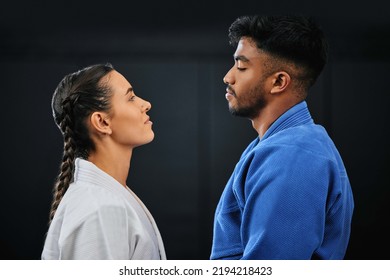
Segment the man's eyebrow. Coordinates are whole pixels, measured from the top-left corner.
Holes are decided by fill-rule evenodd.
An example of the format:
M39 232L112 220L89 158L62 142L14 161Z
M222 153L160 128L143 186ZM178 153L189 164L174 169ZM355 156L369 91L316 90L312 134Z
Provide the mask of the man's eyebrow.
M242 55L237 55L239 56L234 56L234 60L236 61L249 62L249 59Z
M129 87L125 94L126 96L129 92L133 92L133 88L131 87Z

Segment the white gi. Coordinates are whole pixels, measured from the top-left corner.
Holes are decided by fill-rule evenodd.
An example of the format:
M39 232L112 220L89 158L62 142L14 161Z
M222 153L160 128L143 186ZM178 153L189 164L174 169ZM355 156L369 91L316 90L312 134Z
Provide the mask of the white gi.
M116 260L123 259L145 260L166 259L163 243L157 226L151 214L140 200L130 189L123 186L111 176L101 170L91 162L78 158L75 162L75 168L74 181L65 194L56 212L48 232L42 254L42 259L112 259Z

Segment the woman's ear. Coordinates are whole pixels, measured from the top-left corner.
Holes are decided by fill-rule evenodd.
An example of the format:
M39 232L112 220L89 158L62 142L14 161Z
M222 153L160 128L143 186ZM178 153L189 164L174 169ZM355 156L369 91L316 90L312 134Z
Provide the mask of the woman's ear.
M101 112L95 112L90 116L91 128L97 132L102 134L106 134L110 135L112 132L110 124L110 119L107 113Z
M291 77L290 76L287 72L283 71L279 71L281 72L276 72L273 76L273 81L272 79L273 85L273 86L271 90L271 94L277 94L282 92L286 90L286 88L290 85L291 81Z

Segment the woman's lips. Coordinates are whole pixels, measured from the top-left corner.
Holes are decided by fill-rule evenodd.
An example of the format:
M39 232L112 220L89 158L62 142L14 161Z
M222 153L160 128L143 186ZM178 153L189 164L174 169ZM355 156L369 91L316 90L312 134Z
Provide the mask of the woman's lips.
M150 119L150 117L148 117L146 121L145 120L144 124L153 124L153 123Z

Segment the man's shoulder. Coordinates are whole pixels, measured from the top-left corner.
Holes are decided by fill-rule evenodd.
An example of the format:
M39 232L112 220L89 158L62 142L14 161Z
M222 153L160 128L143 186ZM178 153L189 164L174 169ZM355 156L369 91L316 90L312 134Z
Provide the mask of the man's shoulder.
M287 158L292 157L299 157L304 155L311 157L332 158L334 155L335 147L331 139L324 128L320 125L310 124L312 125L307 125L292 127L279 132L266 139L259 141L251 150L253 159L260 157L261 158L266 157L278 157L283 156Z

